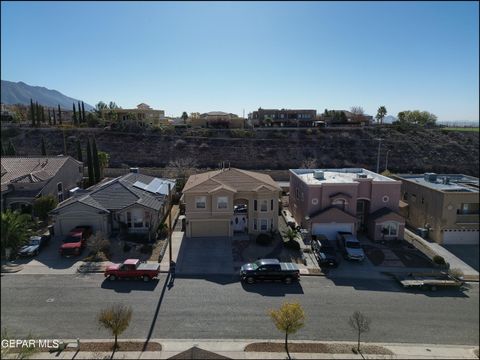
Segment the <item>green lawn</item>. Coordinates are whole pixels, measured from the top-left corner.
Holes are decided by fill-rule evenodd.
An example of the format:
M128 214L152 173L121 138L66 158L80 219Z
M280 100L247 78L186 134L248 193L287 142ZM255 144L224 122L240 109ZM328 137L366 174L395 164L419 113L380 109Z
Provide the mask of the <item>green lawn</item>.
M476 127L471 128L465 127L467 128L459 127L448 127L440 129L443 130L455 131L470 132L479 132L480 128Z

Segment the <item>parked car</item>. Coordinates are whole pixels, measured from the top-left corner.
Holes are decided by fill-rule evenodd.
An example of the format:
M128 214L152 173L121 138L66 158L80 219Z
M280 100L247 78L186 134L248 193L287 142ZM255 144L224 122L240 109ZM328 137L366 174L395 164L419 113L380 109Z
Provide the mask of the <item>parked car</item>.
M46 234L31 236L28 243L20 248L18 254L20 256L33 256L38 255L38 254L43 247L47 245L50 239L50 237L49 233L46 233Z
M65 256L74 255L79 255L83 249L86 245L87 240L92 234L92 226L81 225L83 226L78 226L70 231L64 239L62 244L59 250L60 254Z
M322 266L329 266L334 267L338 266L338 260L335 247L325 236L317 236L317 240L312 240L311 247L319 265Z
M127 259L121 264L114 264L107 267L104 273L104 276L113 281L114 280L124 278L135 278L142 279L147 282L154 278L158 277L160 270L160 264L150 263L143 262L138 259Z
M260 259L252 263L248 263L242 266L240 270L240 274L241 280L251 284L259 280L283 280L286 284L290 284L293 280L299 280L300 275L298 267L292 263L283 263L276 259Z
M365 254L358 239L350 232L337 232L337 238L338 244L346 260L352 260L363 261L365 257Z

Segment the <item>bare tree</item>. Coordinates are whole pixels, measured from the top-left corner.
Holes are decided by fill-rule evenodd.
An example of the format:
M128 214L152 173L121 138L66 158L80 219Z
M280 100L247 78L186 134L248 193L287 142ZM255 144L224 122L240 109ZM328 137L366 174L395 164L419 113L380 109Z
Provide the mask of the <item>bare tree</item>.
M177 184L179 189L182 189L186 181L187 177L191 175L195 172L199 165L196 159L189 157L178 159L174 161L170 161L166 169L169 177L177 178Z
M358 311L355 311L349 319L349 325L357 332L358 338L357 347L357 351L360 352L360 338L362 333L367 332L370 330L370 325L371 321L367 316L362 313Z
M360 106L353 106L350 108L350 112L355 115L359 116L363 116L364 114L364 109Z
M99 325L105 328L111 332L114 337L114 351L117 347L117 341L118 335L122 334L128 327L131 320L132 314L132 310L130 306L128 306L117 304L115 304L101 310L97 318Z
M110 240L106 237L105 237L103 233L99 231L97 231L94 236L91 236L87 241L87 249L91 251L94 255L95 256L99 253L103 251L106 251L110 246Z

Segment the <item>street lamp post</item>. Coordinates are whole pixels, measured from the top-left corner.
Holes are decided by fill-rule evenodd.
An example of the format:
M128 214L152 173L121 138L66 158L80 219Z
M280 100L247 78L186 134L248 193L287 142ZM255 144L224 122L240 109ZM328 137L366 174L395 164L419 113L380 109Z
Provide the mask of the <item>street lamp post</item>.
M389 152L392 150L388 150L386 154L385 170L386 172L388 169L388 158Z
M376 174L377 173L379 173L380 159L380 155L381 141L384 139L379 138L375 139L379 141L378 147L377 158Z

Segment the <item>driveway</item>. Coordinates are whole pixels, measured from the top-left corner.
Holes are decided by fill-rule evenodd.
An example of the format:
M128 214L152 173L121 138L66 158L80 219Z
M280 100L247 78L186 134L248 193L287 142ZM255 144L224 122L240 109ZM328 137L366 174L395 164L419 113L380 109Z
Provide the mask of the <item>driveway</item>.
M234 270L232 254L232 239L227 237L210 237L188 238L184 237L179 250L176 267L176 273L179 275L192 275L215 274L233 274Z
M479 244L475 245L443 245L443 247L453 254L462 261L477 271L480 271L479 260Z

